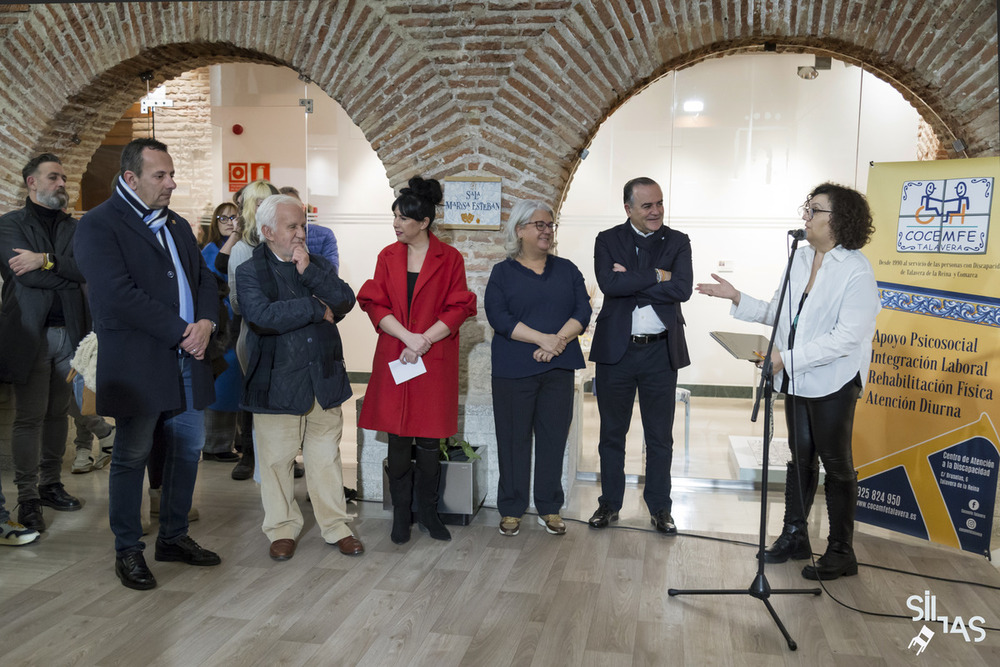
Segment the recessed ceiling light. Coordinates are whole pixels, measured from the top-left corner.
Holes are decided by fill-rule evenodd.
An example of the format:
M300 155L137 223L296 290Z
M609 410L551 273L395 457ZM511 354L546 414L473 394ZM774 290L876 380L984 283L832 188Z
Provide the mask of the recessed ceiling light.
M688 100L683 103L683 111L687 113L701 113L704 109L704 105L703 101L699 100Z

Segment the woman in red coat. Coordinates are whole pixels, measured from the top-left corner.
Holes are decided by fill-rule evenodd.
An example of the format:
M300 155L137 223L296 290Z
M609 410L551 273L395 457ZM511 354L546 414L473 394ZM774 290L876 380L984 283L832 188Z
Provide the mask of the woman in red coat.
M450 540L450 534L437 515L438 489L440 475L439 440L457 433L459 345L458 330L463 321L476 313L476 295L467 289L463 257L458 251L438 240L430 231L436 208L443 198L439 181L414 176L392 205L397 242L380 251L373 279L366 281L357 295L358 304L370 317L378 334L371 377L358 421L360 427L388 433L388 473L394 512L391 540L400 545L410 538L410 505L415 480L417 493L417 523L435 539ZM397 386L389 369L389 362L417 363L422 358L427 372ZM411 460L414 440L416 440L416 481Z

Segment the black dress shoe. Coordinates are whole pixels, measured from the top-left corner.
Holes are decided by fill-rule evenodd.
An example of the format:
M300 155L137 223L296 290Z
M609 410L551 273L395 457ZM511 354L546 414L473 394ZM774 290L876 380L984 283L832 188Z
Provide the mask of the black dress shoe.
M673 519L669 511L664 509L657 512L651 515L651 523L655 528L659 532L672 535L677 533L677 529Z
M222 452L218 453L202 452L202 459L205 461L215 461L229 463L234 463L240 460L240 455L234 452Z
M133 551L121 557L116 557L115 566L116 574L124 586L136 590L148 590L156 587L156 580L146 564L143 553L139 551Z
M618 521L619 513L617 510L611 510L609 506L602 503L589 520L588 523L592 528L604 528L608 526L610 522Z
M253 476L254 470L254 463L253 456L251 455L244 454L231 472L231 478L234 480L244 480L249 479Z
M294 470L293 477L296 479L304 477L305 473L304 464L296 461L294 464Z
M26 527L26 528L40 532L44 532L46 527L44 521L40 501L34 499L21 502L19 506L18 518L18 522Z
M178 542L170 544L157 539L155 547L155 561L177 561L196 566L213 566L221 563L221 558L215 553L201 547L190 536L184 535Z
M42 485L38 486L39 496L39 500L42 505L61 511L74 511L82 509L82 505L78 499L68 494L61 483L56 484Z

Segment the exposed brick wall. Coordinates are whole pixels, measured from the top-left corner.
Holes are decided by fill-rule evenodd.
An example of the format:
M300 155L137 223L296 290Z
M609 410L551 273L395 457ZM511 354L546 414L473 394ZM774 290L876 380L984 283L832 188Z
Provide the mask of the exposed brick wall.
M917 160L928 160L947 159L949 156L947 151L933 131L933 128L925 120L921 118L918 125L917 148Z
M164 83L166 98L173 101L174 106L157 109L155 113L155 134L157 139L167 144L178 175L179 188L171 198L171 208L189 221L197 234L201 216L210 214L214 208L212 197L213 178L223 178L222 174L212 174L212 140L210 82L210 71L207 66L186 72ZM133 137L150 137L154 122L147 117L133 118Z
M315 0L295 2L198 2L11 5L0 7L0 211L18 205L24 194L18 175L26 156L49 149L63 156L74 198L79 176L104 136L125 109L146 92L139 73L154 70L153 86L209 64L244 61L288 66L313 80L345 109L374 147L394 188L417 172L437 177L492 174L504 177L505 202L528 196L558 204L568 189L579 155L605 119L638 90L667 72L727 54L763 51L765 43L774 43L777 51L818 53L861 65L892 84L917 108L930 127L926 145L950 146L957 136L968 145L967 156L999 155L996 22L992 3L969 0L700 0L660 2L653 0L490 0L471 2L448 0ZM456 234L452 240L468 259L470 286L482 296L489 265L503 255L492 234ZM482 314L462 342L467 350L486 337ZM473 391L488 391L488 380L475 374L465 378ZM485 344L470 353L469 367L484 367Z
M566 190L579 153L609 114L644 84L669 71L718 54L761 50L765 41L776 42L778 50L821 51L863 65L891 83L921 111L944 146L959 136L969 147L968 155L998 155L995 18L993 4L968 0L847 0L665 3L648 0L495 2L362 0L351 2L227 2L18 5L0 9L0 66L3 124L0 128L0 208L16 203L23 193L15 174L27 154L50 148L65 156L70 174L81 173L91 153L124 108L145 92L137 73L154 69L156 84L206 64L244 60L288 65L310 77L343 106L377 151L394 186L416 171L441 176L485 171L505 177L505 194L559 201Z

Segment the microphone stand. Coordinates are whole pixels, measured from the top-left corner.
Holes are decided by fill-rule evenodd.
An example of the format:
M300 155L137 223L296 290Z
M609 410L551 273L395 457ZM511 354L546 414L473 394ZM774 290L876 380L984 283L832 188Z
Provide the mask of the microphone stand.
M777 326L790 277L790 272L799 239L793 236L793 241L780 294L774 322L766 354L762 363L762 374L756 400L750 421L756 422L761 399L763 396L766 411L763 435L763 458L761 486L758 561L757 573L748 589L668 589L668 595L672 597L680 595L748 595L761 601L764 605L787 642L788 648L793 651L797 650L797 645L788 632L769 600L771 595L803 594L821 595L821 588L803 589L772 589L766 578L764 553L766 536L766 530L769 452L772 438L773 420L773 395L774 391L771 356L777 332Z

